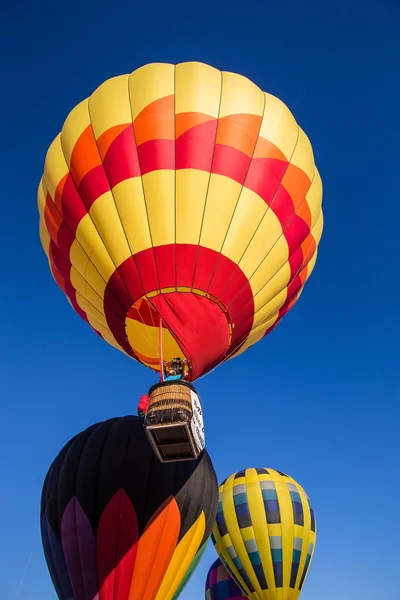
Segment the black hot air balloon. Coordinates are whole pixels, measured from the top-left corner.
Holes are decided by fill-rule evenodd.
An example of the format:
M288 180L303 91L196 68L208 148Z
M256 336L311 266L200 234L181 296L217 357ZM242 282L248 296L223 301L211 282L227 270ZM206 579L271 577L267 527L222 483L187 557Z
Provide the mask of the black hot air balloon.
M215 473L209 456L205 451L196 461L161 464L154 454L147 440L142 420L137 417L128 416L108 420L90 427L70 440L56 458L49 469L43 488L41 508L41 530L46 561L60 600L174 600L180 593L201 556L212 529L217 509L218 487Z

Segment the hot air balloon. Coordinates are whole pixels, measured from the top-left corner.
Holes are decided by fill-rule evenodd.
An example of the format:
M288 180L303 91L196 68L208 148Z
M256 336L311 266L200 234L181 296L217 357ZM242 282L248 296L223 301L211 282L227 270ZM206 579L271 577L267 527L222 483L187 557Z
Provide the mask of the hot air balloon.
M43 487L41 510L41 528L44 551L51 577L60 600L169 600L176 599L204 551L215 517L218 495L218 487L214 470L208 454L204 451L198 460L164 465L157 460L148 443L140 417L122 417L108 420L88 428L69 441L51 465Z
M206 579L205 600L247 600L247 598L226 569L220 559L217 559L211 566Z
M38 193L41 241L48 256L51 273L77 313L106 341L156 372L177 357L186 365L185 378L191 382L231 357L237 356L270 332L296 302L316 262L317 248L322 232L322 186L309 140L282 101L263 91L243 76L194 62L178 64L149 64L129 74L110 79L72 110L48 151Z
M316 537L316 525L314 513L307 496L302 487L288 475L272 469L260 468L250 468L231 475L219 488L219 501L216 520L213 530L213 542L221 560L250 600L297 600L302 589L314 552Z

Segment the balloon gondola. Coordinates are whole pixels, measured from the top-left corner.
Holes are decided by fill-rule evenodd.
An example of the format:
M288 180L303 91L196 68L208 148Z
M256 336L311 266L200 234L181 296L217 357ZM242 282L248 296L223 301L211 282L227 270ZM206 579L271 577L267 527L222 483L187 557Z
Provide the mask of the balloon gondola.
M149 392L149 405L145 418L145 429L151 444L159 459L163 462L182 460L192 460L197 458L205 447L202 410L199 398L193 385L183 380L166 381L153 385Z

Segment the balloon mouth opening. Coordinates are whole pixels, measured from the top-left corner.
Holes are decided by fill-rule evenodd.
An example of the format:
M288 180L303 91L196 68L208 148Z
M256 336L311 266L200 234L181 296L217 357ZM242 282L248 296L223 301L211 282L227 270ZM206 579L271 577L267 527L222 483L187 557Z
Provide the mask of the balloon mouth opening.
M133 304L127 313L125 321L125 332L127 341L140 362L156 371L160 370L160 351L164 361L171 361L177 357L192 363L195 355L199 348L207 348L209 368L213 368L225 355L231 344L232 338L232 326L227 308L215 297L201 290L188 288L166 288L144 295ZM194 378L198 376L193 372ZM160 333L162 338L160 343Z

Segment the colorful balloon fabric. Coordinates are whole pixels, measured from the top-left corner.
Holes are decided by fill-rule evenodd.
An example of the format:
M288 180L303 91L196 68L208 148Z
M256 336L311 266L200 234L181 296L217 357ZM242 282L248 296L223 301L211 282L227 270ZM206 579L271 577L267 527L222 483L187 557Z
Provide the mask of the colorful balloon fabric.
M314 513L306 493L297 482L282 472L264 468L250 468L231 475L219 488L219 501L216 521L213 531L213 541L219 556L226 567L250 600L298 600L313 556L316 539L316 525Z
M206 581L205 600L247 600L247 598L223 565L220 559L217 559L211 567L208 573Z
M129 74L108 80L72 111L48 151L38 194L41 239L54 278L77 313L107 342L158 372L160 355L159 329L161 325L164 360L180 357L190 360L194 380L228 358L238 355L269 333L296 302L314 266L323 226L321 180L315 165L311 144L284 103L242 76L195 62L175 65L158 63L146 65Z
M41 511L41 530L45 556L59 600L176 600L202 555L214 522L219 488L209 455L205 451L198 460L165 464L160 463L153 453L143 428L143 421L136 416L113 419L94 425L76 436L66 445L51 465L43 487Z

